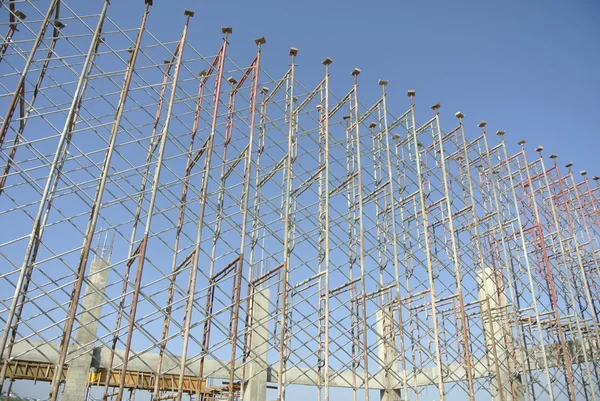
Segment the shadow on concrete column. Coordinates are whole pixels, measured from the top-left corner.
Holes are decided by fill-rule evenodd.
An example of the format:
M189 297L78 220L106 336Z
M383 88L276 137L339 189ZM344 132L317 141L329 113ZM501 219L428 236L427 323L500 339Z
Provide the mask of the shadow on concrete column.
M514 369L511 354L514 358L514 346L510 322L508 316L508 299L505 292L505 286L502 274L490 268L484 268L477 272L479 298L481 309L486 348L488 356L490 376L490 390L493 401L524 401L524 389L520 380L513 375Z
M269 317L269 303L270 291L267 289L258 289L254 294L252 300L252 323L250 327L251 333L251 345L248 359L247 380L245 384L244 391L243 401L266 401L267 379L267 358L269 331L268 325Z
M399 371L398 364L398 351L395 339L395 329L393 309L390 305L384 305L376 313L376 328L378 336L378 358L384 366L380 367L384 369L385 375L385 380L384 385L386 388L380 391L380 399L383 401L401 401L401 390L393 388L394 381L393 377L398 375Z
M63 401L82 401L85 397L90 369L92 362L98 327L101 314L104 293L108 277L108 263L103 259L96 257L93 261L87 278L89 283L86 287L82 302L82 308L77 317L79 324L75 334L75 343L71 345L68 356L69 366L62 398Z

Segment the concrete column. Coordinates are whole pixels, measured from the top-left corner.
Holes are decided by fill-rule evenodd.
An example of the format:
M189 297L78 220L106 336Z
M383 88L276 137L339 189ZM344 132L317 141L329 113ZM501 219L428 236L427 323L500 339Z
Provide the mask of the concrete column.
M386 388L380 391L380 396L382 401L402 401L400 389L394 389L394 384L399 373L398 362L398 352L395 339L395 324L393 310L390 305L384 305L380 310L376 312L376 329L378 336L378 357L382 364L381 368L385 369L385 380L384 384Z
M266 397L268 366L267 358L269 331L268 325L269 317L269 303L270 291L267 289L260 289L255 292L252 298L252 323L250 328L251 332L251 343L246 374L247 380L244 385L244 394L243 401L266 401Z
M103 300L103 296L108 277L108 262L96 257L92 262L88 277L88 281L93 285L87 285L82 301L82 308L77 317L79 324L75 334L75 343L71 345L67 360L70 362L62 398L63 401L82 401L85 396L90 368L92 363L93 355Z
M486 348L489 363L488 367L491 379L491 385L492 401L524 401L524 389L520 380L511 378L514 370L511 357L515 351L513 345L512 333L508 316L508 299L505 292L505 287L502 274L490 268L485 268L477 272L478 288L478 293L481 309Z

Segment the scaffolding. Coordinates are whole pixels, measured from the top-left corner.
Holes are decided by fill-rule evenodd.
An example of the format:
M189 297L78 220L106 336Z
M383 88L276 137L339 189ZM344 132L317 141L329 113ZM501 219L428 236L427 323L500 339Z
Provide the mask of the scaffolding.
M339 98L330 89L331 58L324 59L316 85L304 86L297 78L298 49L290 48L288 70L274 77L260 66L265 38L256 39L252 57L237 64L228 54L231 27L222 28L222 41L211 51L199 51L187 33L195 13L185 9L180 28L163 29L153 19L152 0L127 6L140 11L140 26L120 26L110 17L125 5L61 0L0 0L0 228L0 387L9 394L16 379L46 382L49 401L95 399L121 401L135 390L152 394L152 399L243 400L290 399L291 390L302 384L302 396L317 400L598 400L599 386L600 178L574 173L572 163L560 167L556 155L543 156L542 146L529 153L523 140L516 155L508 152L503 131L488 136L484 120L467 136L464 114L458 112L450 130L442 129L438 103L422 112L427 121L417 122L414 90L408 91L407 105L387 105L387 80L362 90L377 98L359 97L360 69L347 76L348 92ZM158 37L179 29L180 38L165 42Z

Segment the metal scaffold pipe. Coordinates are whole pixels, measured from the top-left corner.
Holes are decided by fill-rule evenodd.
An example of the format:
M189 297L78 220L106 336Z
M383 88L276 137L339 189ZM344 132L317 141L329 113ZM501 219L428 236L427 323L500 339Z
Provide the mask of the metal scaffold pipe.
M545 155L542 145L530 152L523 140L514 153L502 130L492 139L483 120L473 135L462 111L447 119L439 102L421 112L414 89L399 101L387 79L372 83L357 67L349 75L337 74L329 56L319 65L298 64L298 48L289 49L289 64L275 79L268 71L266 38L231 43L233 28L205 34L205 24L191 25L194 12L185 9L183 25L165 27L166 14L149 0L129 4L105 1L95 7L74 0L0 1L6 19L0 51L0 107L4 116L0 130L0 318L3 322L0 385L6 391L47 390L50 401L92 399L112 401L149 396L155 401L193 399L200 401L285 401L300 395L321 401L350 400L453 400L532 401L540 399L597 401L600 388L600 179L584 170L577 174L572 163L559 167L557 154ZM118 17L132 10L141 12L141 21ZM212 37L218 46L213 53L200 52ZM339 98L333 89L346 82L345 92ZM237 53L250 55L242 64L233 59ZM176 38L165 41L175 28Z

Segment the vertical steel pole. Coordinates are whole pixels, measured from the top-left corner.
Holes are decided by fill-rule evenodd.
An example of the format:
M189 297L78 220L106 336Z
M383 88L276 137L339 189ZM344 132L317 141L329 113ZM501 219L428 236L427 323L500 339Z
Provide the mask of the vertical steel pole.
M558 308L558 303L554 281L547 254L546 249L546 245L541 226L541 220L535 198L535 192L533 187L533 183L524 147L525 141L520 141L521 148L521 152L524 162L524 167L533 207L535 220L537 227L536 231L539 236L542 249L550 293L551 302L557 322L557 330L564 360L564 365L566 373L570 396L573 401L576 399L574 384L573 380L572 367L566 345L560 318L560 312Z
M7 391L5 397L5 401L10 401L11 399L10 395L11 395L13 385L14 381L14 379L11 379L9 382Z
M189 185L191 171L196 163L195 157L199 157L205 148L201 148L194 157L194 145L196 137L202 105L204 88L208 77L211 73L220 58L220 51L208 72L204 70L200 73L200 81L193 126L189 145L180 203L180 207L176 230L175 238L173 247L174 251L171 267L171 271L167 293L167 299L158 356L153 393L153 398L158 398L160 395L160 388L159 384L163 361L171 319L172 307L176 286L176 279L181 271L182 266L177 266L177 260L179 253L179 244L184 223ZM193 252L186 260L193 256Z
M2 147L6 134L8 130L21 93L24 89L27 75L32 64L36 53L43 39L49 22L56 8L59 4L61 0L52 0L43 21L42 22L41 27L32 46L29 56L21 71L21 74L15 90L12 97L1 127L0 130L0 148ZM2 342L2 348L4 348L4 342Z
M589 198L589 202L591 203L593 212L597 224L600 228L600 214L596 204L592 190L588 180L586 176L585 181L586 188L587 190L587 194ZM599 183L600 183L600 177L594 176L593 180ZM596 232L595 228L593 232Z
M444 401L445 397L444 380L442 367L441 352L439 341L439 335L437 311L437 305L431 247L429 237L429 222L428 222L426 201L425 197L421 161L414 110L414 92L409 92L411 116L411 132L415 153L415 161L419 191L419 195L421 211L421 218L423 226L423 231L429 283L430 285L429 292L431 299L432 314L434 334L435 356L437 375L437 386L439 391L440 401Z
M221 95L221 91L228 40L228 36L233 30L229 27L222 29L222 33L225 35L224 40L221 57L219 61L217 75L215 85L214 99L215 99L211 126L211 130L208 141L203 171L201 192L199 197L200 209L196 242L198 250L202 240L202 233L204 225L205 213L213 149L217 126L218 113ZM203 346L199 369L199 379L201 382L204 378L204 361L205 357L208 352L208 343L205 343L207 336L209 337L210 323L212 318L211 313L212 307L207 308L205 318ZM211 272L209 275L209 286L207 294L207 303L213 304L211 298L214 294L214 291ZM195 280L194 277L197 273L198 261L200 255L196 253L194 259L194 263L190 280ZM193 291L190 295L192 297Z
M501 379L501 375L499 365L498 354L497 350L495 332L493 322L493 317L491 311L490 296L486 294L485 303L485 307L490 329L490 337L492 338L491 345L493 357L493 362L497 384L500 401L504 401L504 393ZM483 308L481 304L479 308Z
M363 207L364 205L361 154L361 145L359 113L358 88L358 76L361 71L356 67L351 74L354 78L353 91L353 100L351 105L352 115L352 121L354 125L356 148L357 178L358 182L358 209L359 231L359 257L360 263L361 301L361 309L363 329L362 334L363 350L365 401L369 401L369 378L368 361L367 308L366 304L367 300L366 277L365 267L366 263L365 252L364 213Z
M462 287L461 266L458 253L457 240L455 236L455 231L449 182L445 159L446 159L446 154L444 149L439 117L439 103L433 106L435 114L437 137L440 153L440 163L442 171L442 176L445 202L448 215L448 227L450 234L452 254L452 259L454 267L454 271L460 316L461 326L461 333L465 348L465 357L467 377L467 381L469 396L469 400L474 401L475 393L471 363L471 357L469 340ZM484 268L482 256L483 251L481 245L478 226L476 217L474 218L476 242L480 259L479 263L482 269ZM470 168L465 148L465 157L468 171ZM472 184L469 178L469 188L472 197ZM462 117L459 117L461 130L463 128L462 123ZM473 213L476 216L475 207L476 206L472 205Z
M110 164L114 150L117 135L123 114L125 103L127 98L135 63L139 50L149 10L149 4L147 1L140 29L129 61L121 94L115 118L112 125L111 133L109 139L109 145L105 157L85 234L77 270L75 283L69 306L67 317L63 331L63 338L61 342L61 354L56 369L62 372L67 353L67 349L70 339L76 316L76 312L81 290L85 276L85 272L99 214Z
M11 151L5 165L4 170L0 178L0 196L2 195L5 184L17 151L18 147L31 113L35 110L34 105L41 88L50 61L55 53L54 50L59 37L59 33L63 26L63 25L55 23L54 25L53 34L42 66L36 83L33 90L32 96L28 104L27 112L21 118L19 127L14 138ZM25 99L25 87L21 86L21 107L23 107ZM56 21L58 20L60 7L56 7L54 16Z
M10 22L8 31L4 37L4 42L0 46L0 62L1 62L12 40L14 34L17 30L18 23L25 19L26 19L26 15L18 10L14 9L14 0L10 0ZM18 18L18 20L15 19Z
M30 245L34 245L37 254L37 248L41 242L41 233L50 211L50 207L62 168L72 133L73 127L79 111L83 96L93 64L100 40L100 35L108 7L109 2L105 1L88 53L81 72L78 84L58 145L48 178L34 227L38 232L32 234ZM72 322L69 317L74 315L78 302L82 282L76 277L71 296L69 309L67 313L67 322L63 331L58 360L55 366L54 374L50 388L49 400L55 401L58 395L64 363L66 357L69 339L71 334ZM44 216L40 215L45 207ZM32 240L36 240L35 246ZM79 275L83 275L80 270Z
M329 67L332 61L329 58L322 62L325 66L325 110L323 118L324 130L324 171L325 175L323 184L324 196L323 204L324 208L324 220L325 272L325 285L324 302L325 306L324 317L324 371L325 401L329 401L330 393L329 389L330 383L329 341L330 333L330 296L329 292L330 288L330 248L329 244L330 240L329 235L329 209L330 205L329 192L330 171L329 160L329 79Z
M171 60L165 60L165 71L163 75L163 80L161 84L161 88L151 136L146 159L144 165L144 170L140 187L136 210L134 215L132 231L130 236L128 253L128 257L123 278L119 305L118 307L114 333L111 345L111 350L107 364L107 377L111 377L115 351L119 337L119 333L121 329L121 322L125 305L126 295L131 267L135 261L137 255L139 254L140 246L134 249L135 239L138 225L140 220L145 192L152 156L156 148L158 142L156 140L161 113L168 84L168 80L173 62L179 49L177 48ZM108 396L109 381L105 381L103 399L106 400Z
M247 77L255 71L255 65L260 55L260 51L242 77L239 82L232 77L227 80L231 85L231 89L229 97L227 119L226 125L219 184L216 216L215 221L213 241L210 260L209 275L213 278L213 272L216 256L217 245L221 235L221 226L224 219L222 215L224 204L226 180L229 174L226 170L228 148L232 137L235 114L235 103L238 91L241 88ZM243 245L241 245L242 250L236 260L234 266L234 278L231 301L231 317L228 337L231 343L231 360L229 368L229 390L230 396L233 396L234 375L237 344L237 335L240 300L240 296L243 262ZM243 232L241 241L245 242L245 235ZM244 220L243 225L243 229L245 232L246 223ZM264 41L263 37L260 41ZM215 281L215 283L221 279Z
M508 240L505 232L504 223L501 212L501 202L498 192L498 183L492 162L490 149L488 145L485 127L487 123L483 121L478 125L482 130L482 138L484 143L485 157L488 167L488 174L490 182L497 227L500 236L500 240L504 262L504 268L506 272L510 294L510 298L515 304L512 315L513 320L519 329L517 329L517 334L520 346L525 349L527 346L523 325L519 322L519 317L518 312L521 308L521 298L520 294L516 288L516 279L513 264L510 259L510 255L506 245ZM521 376L524 380L524 387L530 386L530 391L525 391L526 396L536 398L535 387L533 381L527 379L533 370L530 363L530 358L525 355L525 352L520 353L521 365L525 367L526 371ZM461 136L466 155L466 140L463 129L461 129ZM480 171L480 177L485 174Z
M20 272L12 302L6 322L6 327L0 342L3 351L11 352L27 289L34 265L46 221L49 213L54 192L62 164L61 156L66 154L66 147L72 132L72 128L82 100L83 93L88 81L90 72L99 42L99 38L109 2L105 2L87 54L81 71L64 127L60 136L57 148L40 202L38 212L33 224L33 230L27 247L23 264ZM6 344L11 326L14 333L8 346ZM51 14L54 8L52 6L47 17ZM22 88L19 92L23 91L24 85L18 88ZM18 313L14 312L18 307ZM46 29L44 25L42 32ZM34 50L32 50L32 58Z
M246 237L250 192L250 185L252 170L252 156L254 149L254 136L256 119L257 99L259 90L258 85L260 73L261 46L266 43L266 39L262 37L255 40L257 47L257 54L252 69L252 87L250 97L250 114L249 134L244 173L244 180L242 212L242 220L241 235L239 253L239 260L240 278L243 274L243 266L246 241ZM232 364L230 372L229 397L233 397L233 382L235 370L235 350L237 346L237 335L232 340ZM253 260L249 258L249 265L247 278L249 282L253 281L251 273ZM245 374L240 383L240 399L243 399L244 385ZM234 323L234 332L237 333L237 317ZM251 312L247 307L246 313L247 315ZM242 286L240 281L239 286Z
M343 117L346 143L346 159L347 183L346 189L347 203L348 243L348 276L351 283L354 278L354 266L356 259L356 244L357 240L356 229L356 190L353 176L355 168L355 160L356 154L352 145L354 141L350 131L350 122L351 116L348 115ZM351 368L352 374L352 387L353 401L357 401L357 375L356 371L357 363L357 343L358 311L357 313L358 304L355 292L355 284L352 283L349 290L350 294L350 306L349 304L350 320L351 352L352 364Z
M255 248L258 243L260 220L260 205L261 189L259 184L261 173L261 157L265 149L264 142L265 144L266 104L265 97L269 90L264 86L260 91L261 94L259 126L259 132L257 142L256 171L254 177L254 183L255 190L253 200L253 209L252 230L250 244L248 275L247 303L246 322L246 329L244 341L243 362L240 399L244 399L245 384L247 380L246 371L247 360L252 348L252 343L255 336L253 326L255 324L253 316L254 304L254 297L256 293L257 287L254 283L254 266L255 262L254 256ZM267 339L260 339L259 340L264 341Z
M317 353L317 401L322 401L323 377L322 367L324 367L323 342L324 328L325 324L324 321L325 317L324 310L325 294L323 294L323 278L325 257L323 248L324 238L324 229L323 216L325 207L323 191L324 191L324 165L325 153L323 125L325 111L323 109L322 104L324 100L324 96L321 89L321 103L316 106L319 114L318 119L319 125L318 129L319 133L319 138L318 142L319 146L318 165L319 170L318 193L318 248L317 253L319 278L318 279L318 286L317 337L318 344Z
M391 152L389 127L388 123L387 100L387 94L386 89L388 81L382 80L378 82L382 89L383 125L383 133L385 140L385 148L388 179L389 180L390 208L392 224L392 247L393 251L394 281L396 292L396 298L395 303L398 310L398 326L401 330L400 335L402 338L402 329L404 325L401 309L401 290L400 279L399 260L398 241L399 241L396 224L397 215L396 208L396 190L393 176ZM404 342L402 339L400 347L400 356L402 369L404 394L403 397L408 398L407 378L406 380L407 370L405 358Z
M286 384L284 375L286 370L287 354L285 342L286 342L287 328L288 291L290 272L290 261L291 251L290 247L291 215L291 193L293 186L293 153L295 142L294 134L295 126L294 97L295 69L295 58L298 52L297 48L291 48L289 54L291 57L291 67L289 79L288 106L289 119L288 124L288 143L285 172L284 205L284 224L283 265L282 301L280 321L281 325L279 343L279 354L277 384L277 401L285 401L285 390Z
M590 230L587 219L586 213L584 209L585 200L582 200L583 194L580 195L572 170L569 169L569 175L573 183L576 199L579 206L578 208L581 214L581 218L587 238L591 241L593 241L594 237ZM600 271L596 257L593 253L592 256L594 269L596 276L600 278ZM596 321L598 321L599 313L595 303L593 303L591 297L587 302L592 302L590 306L592 307ZM588 288L586 290L586 294L592 295L594 291L590 287L586 273L586 281ZM586 187L588 184L585 170L581 172L584 182L578 185L583 186L585 183ZM578 220L577 217L573 220L573 216L569 214L572 230L575 231L574 224L574 220ZM556 174L560 174L558 166L555 161ZM595 206L593 202L591 202L592 210L595 211ZM559 178L561 182L561 192L562 190L562 180ZM592 280L592 284L594 284L593 277Z
M468 185L468 192L471 204L470 207L473 220L473 226L475 237L475 241L480 267L484 281L487 277L485 263L483 259L484 250L482 245L479 218L477 212L474 190L471 172L471 161L469 155L463 120L464 116L461 112L455 113L459 121L459 148L462 144L462 150L465 163L465 169ZM470 378L470 392L474 392L472 380L473 380L471 367L470 345L468 342L468 333L463 333L465 344L465 357L467 361L467 368L471 371ZM467 322L464 316L464 307L461 293L460 297L461 320L466 329ZM485 142L486 152L487 152L487 142ZM485 141L485 129L483 136ZM495 336L492 341L496 342ZM502 227L499 231L503 232ZM502 392L501 387L498 391ZM506 340L503 334L502 338ZM503 397L503 393L499 396ZM439 132L439 123L438 130Z
M504 132L498 130L498 133L501 137L501 144L504 154L504 159L507 169L513 204L515 208L515 212L519 235L521 239L521 246L525 263L531 294L533 295L532 304L536 316L540 317L535 291L527 249L523 227L518 205L518 201L515 190L515 186L510 165L508 154L504 138ZM546 348L542 334L542 326L540 320L536 318L536 326L537 326L540 339L540 345L542 352L543 368L545 372L548 385L548 391L551 400L555 400L552 384L553 380L551 378L547 359Z
M229 94L223 148L223 152L221 158L221 171L218 185L216 214L213 232L212 245L210 257L209 276L213 276L216 259L216 255L217 245L221 236L221 228L223 220L222 216L223 212L225 192L225 188L227 177L226 173L227 155L228 150L232 137L233 125L233 121L235 113L235 102L238 90L237 82L232 76L228 80L231 87Z
M190 18L195 15L192 11L185 10L186 19L178 49L166 119L163 128L160 139L159 151L154 172L152 192L147 211L147 215L144 233L141 241L138 256L138 265L135 280L130 311L127 338L123 355L123 363L118 392L117 391L116 401L122 401L124 387L132 337L135 324L135 319L140 291L142 277L148 242L149 234L160 176L172 113L175 98L177 90L178 79L186 41Z
M583 266L583 262L579 253L579 246L576 237L577 235L572 218L569 202L566 198L559 170L557 165L555 165L562 197L565 201L566 212L571 230L572 239L575 244L575 252L584 288L586 300L591 307L593 305ZM543 177L549 194L548 199L554 225L559 237L559 247L563 259L564 267L568 267L569 265L566 259L566 253L563 242L560 238L564 236L561 231L554 201L551 191L546 170L540 148L539 153ZM576 327L580 346L583 353L584 364L589 381L594 381L590 370L587 350L584 341L584 334L581 328L581 322L579 314L575 313ZM565 272L565 275L572 305L577 305L569 272ZM563 336L560 326L560 319L558 315L558 311L556 311L557 319L561 336ZM596 392L591 387L593 400L596 401ZM571 396L575 401L575 389L571 389ZM565 364L570 363L570 359L565 354ZM571 366L568 366L568 372L570 373ZM569 385L573 386L572 381ZM583 310L579 311L583 314ZM566 353L569 351L562 351Z

